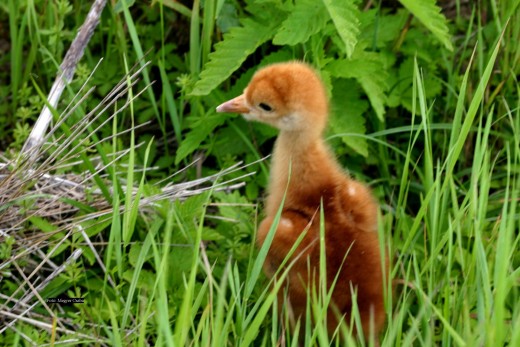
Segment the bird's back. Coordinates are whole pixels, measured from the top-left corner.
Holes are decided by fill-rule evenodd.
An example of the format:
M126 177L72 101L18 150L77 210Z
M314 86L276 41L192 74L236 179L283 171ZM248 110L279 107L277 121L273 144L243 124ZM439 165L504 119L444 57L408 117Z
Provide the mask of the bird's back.
M327 278L329 288L334 283L332 298L334 309L329 311L328 324L331 331L335 330L338 324L337 316L334 312L336 308L340 315L345 315L346 322L350 323L350 313L352 309L352 289L356 291L357 303L365 335L370 332L370 320L373 319L374 331L379 332L384 322L383 281L383 267L387 267L386 262L382 262L377 231L377 206L369 189L360 183L346 177L334 177L330 181L325 180L319 188L315 186L308 190L304 189L298 194L292 194L281 215L294 222L291 232L282 233L285 239L276 245L278 257L275 263L283 260L283 255L288 253L302 232L307 232L292 258L296 260L289 275L289 297L296 316L305 315L306 303L308 299L306 284L311 283L318 285L320 262L320 209L323 208Z

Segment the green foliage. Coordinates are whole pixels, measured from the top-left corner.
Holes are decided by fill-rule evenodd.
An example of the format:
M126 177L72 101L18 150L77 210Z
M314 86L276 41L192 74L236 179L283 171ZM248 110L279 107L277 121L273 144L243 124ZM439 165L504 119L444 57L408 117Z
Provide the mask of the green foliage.
M225 36L225 40L217 44L214 52L209 55L210 60L201 73L200 80L196 83L192 92L193 95L203 95L207 94L231 75L234 71L238 69L248 56L256 50L259 46L267 41L272 36L278 20L276 16L269 22L260 22L250 19L244 19L242 27L237 27L230 30Z
M233 174L245 187L202 194L173 202L161 199L145 209L138 206L139 197L152 198L165 183L188 181L215 173L239 161L251 163L271 153L276 131L266 126L247 122L238 116L215 114L215 105L240 93L256 70L268 64L295 59L308 61L320 73L332 101L327 141L349 173L370 185L381 204L380 236L392 263L387 285L396 290L387 296L387 326L379 341L382 346L448 345L520 346L519 266L520 118L518 96L520 14L518 1L458 2L453 14L444 2L430 0L390 2L283 0L211 0L182 2L167 0L144 2L126 0L109 4L57 112L75 104L73 97L85 82L80 98L93 86L97 87L53 137L49 153L57 153L73 129L141 57L151 62L144 79L129 93L134 96L147 82L157 81L147 93L135 99L120 100L76 141L75 153L87 148L73 170L94 173L86 201L72 201L78 212L73 217L90 216L68 235L54 218L30 217L16 231L6 237L0 223L0 306L7 307L30 291L21 273L33 283L41 270L46 275L79 251L82 255L39 292L43 299L63 295L85 298L85 303L66 306L49 305L58 322L55 329L35 323L36 319L52 327L52 316L34 296L28 303L36 305L1 335L0 345L41 345L50 343L75 344L232 346L247 345L355 345L372 345L342 328L343 335L330 337L320 319L326 311L326 284L310 294L309 305L318 322L313 327L298 323L299 332L289 333L289 312L276 302L284 281L271 282L261 274L268 246L258 250L254 242L268 178L268 160ZM0 52L0 148L3 156L15 157L43 104L42 97L50 88L63 55L91 5L80 1L9 0L0 6ZM1 205L0 214L14 206L25 214L40 198L23 192L21 200ZM132 106L102 127L98 127L127 100ZM102 192L114 211L99 210L94 200ZM114 134L147 123L142 127L119 136ZM97 172L100 163L109 164L107 169ZM68 173L63 167L54 167L55 172ZM49 262L35 271L46 256ZM200 161L185 170L195 157Z
M409 108L411 97L409 93L411 89L410 66L399 66L392 53L395 48L393 44L404 24L405 14L402 10L394 15L383 15L375 10L370 10L362 15L354 1L343 2L329 1L322 2L302 0L293 3L283 1L272 5L277 11L276 15L269 15L271 10L253 2L247 9L256 15L243 21L241 27L234 28L217 44L192 91L192 95L206 95L215 88L241 65L249 55L270 38L275 45L311 45L311 50L305 55L307 59L328 73L324 78L355 79L365 92L376 115L380 122L385 122L385 107L402 105ZM418 47L414 40L403 42L404 53L411 59L416 55L424 55L428 62L432 62L428 56L432 46ZM446 28L446 19L436 11L436 21L427 27L438 36L441 31L444 43L449 42L448 32L438 28ZM367 154L361 137L354 137L344 143L365 157ZM432 8L427 6L418 8L412 6L412 13L420 18L431 14ZM366 129L363 118L354 117L349 120L353 129L361 130ZM342 95L342 89L336 89L332 91L335 100L342 100L353 96L348 94ZM437 82L437 88L429 91L430 95L440 92L438 80L431 78L427 81ZM327 52L315 47L322 46L329 41ZM419 29L410 29L410 36L414 35ZM432 64L431 70L435 72L439 66ZM266 23L259 13L270 18ZM408 74L407 78L402 76L404 68ZM374 44L378 46L379 52L374 51ZM374 33L360 35L360 29L365 33ZM302 27L299 23L309 23ZM415 43L416 47L407 47Z
M177 164L198 148L199 148L202 142L207 139L209 135L213 132L216 127L223 124L227 116L219 115L212 115L198 118L193 121L190 127L193 130L189 132L178 149L176 153L175 164Z
M341 98L337 97L333 98L333 103L332 116L329 122L329 126L331 134L337 136L341 136L342 141L348 146L352 148L358 153L365 157L368 156L368 145L365 139L361 137L355 137L365 134L366 130L364 124L363 115L369 107L368 103L360 98L360 91L352 87L352 83L347 79L337 79L333 85L333 90L341 89L342 93L335 93L334 95L341 95Z
M436 4L436 0L399 0L410 12L420 20L422 24L426 26L448 50L453 51L453 46L450 37L446 19L441 13L441 9Z
M329 20L329 17L326 8L321 1L306 0L295 3L286 19L282 22L278 31L273 38L273 44L280 45L294 45L306 42L313 35L324 29L325 26ZM308 23L308 25L301 26L301 23Z
M386 82L388 77L385 66L385 56L374 53L362 51L351 59L336 60L327 66L327 70L332 77L349 78L355 78L359 83L368 96L369 100L379 119L383 122L384 112L384 108L386 97L385 93L387 90Z
M357 4L357 0L340 1L338 0L323 0L336 29L344 44L348 57L352 56L357 42L357 37L359 33L359 19L358 21L359 13Z

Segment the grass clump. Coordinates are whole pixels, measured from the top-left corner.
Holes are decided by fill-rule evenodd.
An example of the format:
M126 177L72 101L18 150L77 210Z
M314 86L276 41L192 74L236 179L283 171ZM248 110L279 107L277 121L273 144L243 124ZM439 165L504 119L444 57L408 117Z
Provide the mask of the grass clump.
M268 162L259 160L270 153L276 132L264 126L213 112L217 104L239 93L257 68L276 61L304 59L320 70L333 102L328 141L351 174L371 185L381 203L380 235L392 262L387 299L387 326L379 341L382 346L513 346L520 345L520 259L517 251L520 240L520 103L518 96L520 12L517 1L464 2L424 1L424 8L407 0L397 3L348 1L348 8L335 1L192 1L115 2L108 5L73 79L53 113L55 121L35 162L19 160L19 153L43 105L60 62L90 7L82 1L10 1L0 4L0 84L0 345L135 345L294 346L303 341L305 345L375 345L350 335L346 327L330 338L323 324L300 324L290 333L288 313L278 308L275 290L282 282L270 283L260 270L267 249L255 249L254 241L268 175ZM309 313L319 317L326 307L327 291L310 292ZM82 298L84 303L56 304L47 300L54 297Z

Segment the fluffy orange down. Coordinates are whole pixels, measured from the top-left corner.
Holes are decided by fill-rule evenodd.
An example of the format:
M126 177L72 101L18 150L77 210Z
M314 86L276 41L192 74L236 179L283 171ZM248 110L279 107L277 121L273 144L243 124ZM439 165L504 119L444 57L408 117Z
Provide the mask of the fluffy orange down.
M385 317L383 298L383 262L387 274L388 261L382 262L377 231L377 206L371 191L364 185L350 178L339 165L322 137L328 119L328 101L323 83L313 69L305 63L290 62L271 65L260 70L255 74L243 94L218 106L216 111L240 113L247 119L266 123L280 130L273 152L268 193L265 205L265 218L259 226L257 242L261 247L267 235L287 189L282 215L264 266L265 274L273 276L302 232L307 232L292 258L296 260L287 277L287 288L288 302L296 318L305 316L309 285L317 285L319 264L320 202L323 201L325 232L325 247L328 286L339 275L332 294L332 304L328 311L327 324L330 333L335 331L341 319L349 324L352 305L352 287L357 293L357 304L360 313L364 336L377 335L384 325Z

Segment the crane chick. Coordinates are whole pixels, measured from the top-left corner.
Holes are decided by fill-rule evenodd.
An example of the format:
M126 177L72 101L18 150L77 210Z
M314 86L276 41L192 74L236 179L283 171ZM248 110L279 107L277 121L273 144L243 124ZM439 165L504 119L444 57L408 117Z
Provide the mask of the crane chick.
M318 276L313 275L319 270L320 254L319 236L320 232L319 207L323 203L325 234L326 275L329 287L337 279L332 292L332 303L327 313L327 325L330 334L336 329L341 319L350 322L353 304L352 291L355 291L364 335L377 334L384 325L385 317L383 297L383 270L388 269L387 260L382 262L377 231L377 205L369 189L351 178L343 171L322 138L328 116L328 101L323 83L311 67L301 62L289 62L270 65L256 72L243 94L218 106L217 112L241 113L246 119L266 123L280 130L273 151L268 192L265 204L265 218L259 226L257 242L261 247L267 235L285 194L282 214L264 265L264 270L268 276L273 276L301 234L306 233L293 256L294 263L287 276L287 292L289 303L295 317L305 317L309 287L318 285Z

